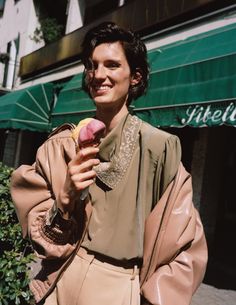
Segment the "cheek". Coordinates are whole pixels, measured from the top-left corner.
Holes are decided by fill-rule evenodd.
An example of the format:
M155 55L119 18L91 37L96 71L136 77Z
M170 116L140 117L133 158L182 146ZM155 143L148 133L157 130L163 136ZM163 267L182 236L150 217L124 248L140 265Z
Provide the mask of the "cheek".
M123 90L128 92L129 88L130 88L131 82L130 77L127 76L127 77L123 79L123 81L121 85Z
M129 87L131 83L131 78L130 73L121 73L118 75L116 75L116 79L117 83L119 83L121 86L129 88Z

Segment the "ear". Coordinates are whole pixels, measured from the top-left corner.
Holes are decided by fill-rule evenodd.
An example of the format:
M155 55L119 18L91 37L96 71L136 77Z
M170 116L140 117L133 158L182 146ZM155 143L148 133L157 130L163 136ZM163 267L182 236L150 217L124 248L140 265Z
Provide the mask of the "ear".
M142 75L137 69L133 75L132 74L130 85L131 83L131 86L137 85L141 80L142 79Z

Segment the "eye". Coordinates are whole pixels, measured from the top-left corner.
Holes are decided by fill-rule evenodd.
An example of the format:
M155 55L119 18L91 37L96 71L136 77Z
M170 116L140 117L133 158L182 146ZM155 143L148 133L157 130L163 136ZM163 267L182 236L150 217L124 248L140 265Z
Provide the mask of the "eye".
M120 63L116 61L109 61L105 63L105 66L110 69L115 69L120 67Z

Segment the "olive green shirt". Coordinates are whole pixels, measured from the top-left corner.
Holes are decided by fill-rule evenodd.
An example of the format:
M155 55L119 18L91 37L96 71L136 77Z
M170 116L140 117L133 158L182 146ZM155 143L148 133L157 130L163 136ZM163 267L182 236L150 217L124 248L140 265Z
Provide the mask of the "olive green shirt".
M82 244L82 246L88 249L119 260L138 258L142 258L143 254L143 237L145 220L170 182L174 177L177 171L181 157L181 150L179 139L175 136L155 128L139 119L135 116L127 115L120 122L102 141L100 145L99 157L101 161L100 165L96 168L97 174L96 182L90 188L93 211L86 236Z

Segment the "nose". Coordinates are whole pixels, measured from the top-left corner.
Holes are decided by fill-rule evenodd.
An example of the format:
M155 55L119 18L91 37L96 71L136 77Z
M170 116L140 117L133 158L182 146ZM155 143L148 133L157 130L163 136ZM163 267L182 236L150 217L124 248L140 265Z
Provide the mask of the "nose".
M95 79L105 79L106 77L106 70L104 66L102 65L98 65L94 72Z

